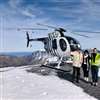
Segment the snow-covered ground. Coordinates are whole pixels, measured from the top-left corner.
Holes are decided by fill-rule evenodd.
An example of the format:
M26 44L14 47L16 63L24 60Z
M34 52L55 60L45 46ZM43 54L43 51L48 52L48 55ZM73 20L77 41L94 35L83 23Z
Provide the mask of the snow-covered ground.
M3 69L7 72L0 72L0 89L1 93L0 94L1 100L96 100L95 98L90 96L84 92L81 88L76 86L72 83L68 81L61 79L56 76L51 75L49 76L43 76L33 73L29 73L24 70L26 69L16 68L8 68L9 70L5 69L7 70Z

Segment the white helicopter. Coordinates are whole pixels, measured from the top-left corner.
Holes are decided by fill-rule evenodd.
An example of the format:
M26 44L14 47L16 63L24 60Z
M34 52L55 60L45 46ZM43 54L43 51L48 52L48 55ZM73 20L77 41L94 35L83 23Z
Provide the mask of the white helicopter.
M31 39L30 38L28 32L26 32L27 38L27 47L28 47L30 42L35 41L39 41L43 43L44 45L44 49L48 52L46 53L50 54L54 56L57 56L59 58L59 62L58 63L57 68L60 68L60 65L62 61L63 56L64 57L70 57L70 53L71 51L75 51L77 49L81 49L81 46L79 42L74 38L69 36L65 36L64 33L65 31L66 33L66 30L62 28L56 28L51 26L45 25L43 25L51 28L54 28L55 29L54 32L48 33L48 37L39 38ZM40 25L42 24L37 24ZM85 37L87 37L86 35Z
M58 63L57 68L61 70L60 67L60 65L63 59L63 57L71 57L71 52L75 51L76 49L80 49L81 51L81 45L78 40L77 40L74 38L70 36L66 36L64 33L67 31L63 28L58 28L51 26L38 23L38 25L45 26L49 28L53 28L55 30L52 32L47 34L49 35L46 37L39 38L35 38L33 39L29 37L29 35L28 31L26 31L27 39L27 47L28 47L30 42L35 41L39 41L43 43L44 44L44 48L48 54L50 54L59 58L59 59ZM17 29L17 31L26 30L46 30L48 29L38 28L5 28L8 30L13 30ZM99 34L100 36L100 32L94 32L77 30L73 32L76 33L74 34L81 36L89 38L89 36L77 33L75 32L83 32L88 33L86 32L90 33ZM53 68L54 69L53 67L49 67L49 68Z
M29 35L28 31L26 31L27 39L27 47L28 47L30 42L35 41L39 41L43 43L44 44L44 48L48 54L50 54L59 58L59 59L58 63L57 68L60 68L60 65L63 59L63 57L69 57L71 56L70 52L77 50L75 49L80 49L81 51L81 45L78 40L77 40L74 38L70 36L66 36L64 33L67 31L63 28L58 28L51 26L38 23L38 25L45 26L49 28L53 28L55 30L52 32L47 34L49 35L46 37L39 38L35 38L33 39L29 37ZM76 33L74 34L81 36L89 38L89 36L77 33L75 32L83 32L87 33L85 32L99 34L100 36L100 32L95 32L85 31L77 30L73 32ZM18 31L23 30L46 30L48 29L38 28L17 28ZM7 28L10 29L16 29L14 28ZM54 67L49 67L52 68Z

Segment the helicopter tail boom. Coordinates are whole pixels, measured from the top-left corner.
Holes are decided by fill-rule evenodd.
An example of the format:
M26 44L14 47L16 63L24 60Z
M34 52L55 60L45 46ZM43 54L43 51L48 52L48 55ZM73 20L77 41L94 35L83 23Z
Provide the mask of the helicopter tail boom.
M30 42L35 41L45 42L47 39L47 37L40 38L30 39L28 32L26 32L27 38L27 47L28 47Z

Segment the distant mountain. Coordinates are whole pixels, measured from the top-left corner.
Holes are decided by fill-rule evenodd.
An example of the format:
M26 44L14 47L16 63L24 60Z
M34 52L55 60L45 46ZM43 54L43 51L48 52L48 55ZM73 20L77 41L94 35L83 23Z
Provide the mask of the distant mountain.
M8 53L4 53L0 54L0 67L16 66L26 65L33 64L43 63L45 59L49 58L48 57L48 54L44 51L36 51L32 53L32 52L27 53L26 51L26 53L24 52L12 53L14 52L10 53L12 52Z
M32 56L21 57L11 56L2 55L1 57L0 55L0 67L4 67L13 66L19 66L24 65L31 64L32 60Z
M14 56L20 57L23 56L27 56L32 54L32 52L0 52L0 56L1 55Z

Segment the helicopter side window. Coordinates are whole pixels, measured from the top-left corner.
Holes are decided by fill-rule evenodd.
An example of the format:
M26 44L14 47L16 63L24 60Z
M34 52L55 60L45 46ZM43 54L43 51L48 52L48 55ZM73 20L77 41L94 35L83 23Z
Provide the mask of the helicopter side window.
M52 39L52 47L53 49L57 49L57 42L55 38L53 41Z
M60 39L59 44L60 42L60 47L62 51L65 51L67 47L66 41L64 39Z
M75 40L73 39L71 39L70 42L71 50L73 51L77 49L76 46L77 48L77 44Z
M74 41L72 40L71 39L69 43L71 44L69 45L74 45Z

